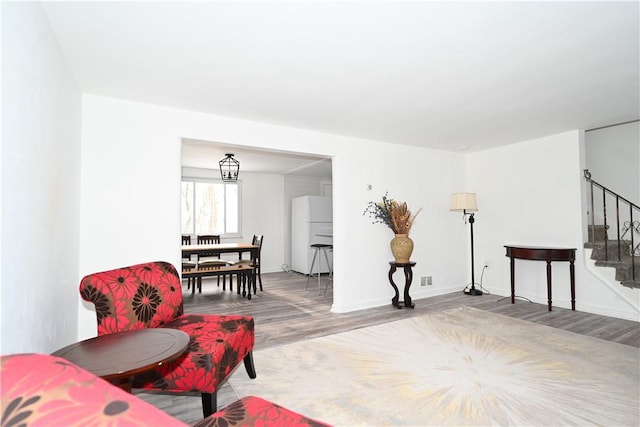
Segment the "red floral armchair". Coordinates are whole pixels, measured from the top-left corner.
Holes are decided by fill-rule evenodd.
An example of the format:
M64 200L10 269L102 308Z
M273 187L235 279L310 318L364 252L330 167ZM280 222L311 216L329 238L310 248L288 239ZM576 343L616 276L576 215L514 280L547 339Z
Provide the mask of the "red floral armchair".
M155 370L135 378L132 387L173 392L201 392L203 411L205 418L215 411L217 404L216 393L221 384L243 360L249 377L256 378L252 355L254 343L254 322L252 317L237 315L184 314L181 284L176 268L169 263L157 261L87 275L80 282L80 294L83 299L95 305L99 335L144 328L164 327L182 330L190 336L190 344L184 355L173 362L162 365Z
M142 426L187 427L185 423L172 417L154 406L61 358L42 354L15 354L0 357L0 412L2 416L1 426L65 427L106 426ZM300 426L321 427L327 425L255 396L248 396L237 401L197 423L194 427L245 426Z

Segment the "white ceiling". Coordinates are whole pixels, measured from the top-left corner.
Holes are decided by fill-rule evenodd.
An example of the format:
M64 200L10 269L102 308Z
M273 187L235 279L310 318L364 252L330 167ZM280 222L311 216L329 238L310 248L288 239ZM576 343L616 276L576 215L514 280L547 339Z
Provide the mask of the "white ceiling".
M448 150L479 150L576 129L588 129L640 118L640 2L565 2L309 1L89 2L43 2L43 8L83 92L362 138Z

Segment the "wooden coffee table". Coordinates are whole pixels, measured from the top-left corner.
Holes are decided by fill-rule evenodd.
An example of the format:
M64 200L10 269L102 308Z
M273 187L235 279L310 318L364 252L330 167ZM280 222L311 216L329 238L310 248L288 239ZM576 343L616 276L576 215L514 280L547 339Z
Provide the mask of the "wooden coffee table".
M144 373L158 366L176 359L184 353L189 343L189 335L176 329L160 328L149 328L118 333L103 335L72 344L56 351L51 355L61 357L131 393L134 376Z

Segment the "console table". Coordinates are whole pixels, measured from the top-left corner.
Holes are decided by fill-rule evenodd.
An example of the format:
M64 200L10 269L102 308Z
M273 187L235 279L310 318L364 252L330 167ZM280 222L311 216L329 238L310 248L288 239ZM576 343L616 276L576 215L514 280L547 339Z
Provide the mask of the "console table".
M403 263L398 263L394 261L390 261L390 269L388 273L389 282L395 291L395 295L392 299L392 305L398 309L402 308L401 303L406 307L411 308L415 307L409 294L409 289L412 283L413 274L412 267L416 264L415 262ZM393 275L399 267L403 268L405 280L404 295L404 301L399 301L399 290L393 280Z
M511 304L515 303L515 259L545 261L547 265L546 271L547 277L548 311L552 311L552 276L551 261L565 261L569 262L570 281L571 291L571 307L575 312L575 269L574 265L576 248L531 247L513 246L505 245L506 251L506 256L510 258L511 299Z

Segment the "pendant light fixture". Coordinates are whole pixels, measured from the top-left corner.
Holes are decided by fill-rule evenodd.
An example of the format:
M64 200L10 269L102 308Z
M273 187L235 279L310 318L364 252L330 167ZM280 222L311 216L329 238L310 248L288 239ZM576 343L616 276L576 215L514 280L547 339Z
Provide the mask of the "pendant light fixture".
M240 164L233 156L235 155L231 153L227 153L225 158L219 161L221 176L223 181L237 181Z

